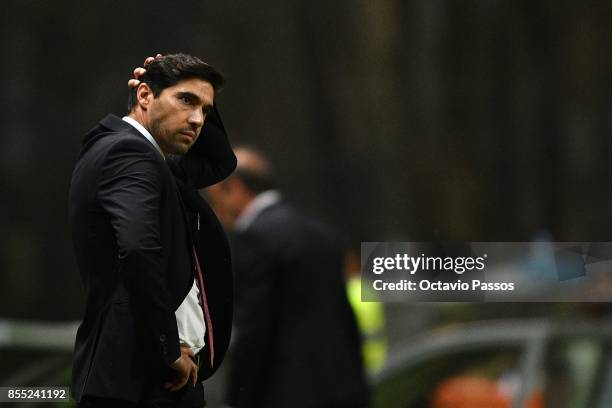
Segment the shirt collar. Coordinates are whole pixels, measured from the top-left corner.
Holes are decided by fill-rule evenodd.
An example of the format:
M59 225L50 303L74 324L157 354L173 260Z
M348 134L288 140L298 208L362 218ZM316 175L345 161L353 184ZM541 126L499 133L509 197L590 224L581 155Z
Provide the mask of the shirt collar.
M259 194L250 202L242 213L237 219L234 226L234 230L239 231L243 231L247 229L261 212L267 208L279 202L281 198L281 194L276 190L268 190Z
M148 141L152 143L154 147L158 150L161 155L165 158L165 156L162 151L157 142L146 128L142 126L139 122L129 116L125 116L121 119L123 120L131 125L139 131Z

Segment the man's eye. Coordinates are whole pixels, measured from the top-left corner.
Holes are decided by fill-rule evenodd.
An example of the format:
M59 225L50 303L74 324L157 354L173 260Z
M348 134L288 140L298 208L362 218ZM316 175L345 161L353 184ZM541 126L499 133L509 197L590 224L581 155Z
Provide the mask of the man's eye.
M183 103L188 104L192 104L192 101L190 97L186 96L183 96L180 98Z

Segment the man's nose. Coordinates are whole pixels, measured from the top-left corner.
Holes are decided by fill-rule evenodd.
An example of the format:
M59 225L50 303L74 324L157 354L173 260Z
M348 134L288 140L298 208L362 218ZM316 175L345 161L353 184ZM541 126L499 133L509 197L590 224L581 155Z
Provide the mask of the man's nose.
M202 127L204 123L204 118L205 118L204 114L201 109L194 109L191 113L188 120L190 124L194 127Z

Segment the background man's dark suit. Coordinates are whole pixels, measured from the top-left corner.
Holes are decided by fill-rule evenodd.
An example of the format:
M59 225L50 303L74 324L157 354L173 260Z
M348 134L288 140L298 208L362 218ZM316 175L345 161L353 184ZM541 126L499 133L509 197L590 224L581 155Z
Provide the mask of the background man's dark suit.
M229 342L232 314L232 285L229 247L221 226L208 205L201 199L196 189L218 182L231 173L237 164L216 107L208 116L200 137L185 156L168 157L166 162L152 144L132 126L119 118L109 115L86 135L73 175L70 193L70 222L78 265L87 295L85 315L77 334L73 370L73 394L77 402L85 395L137 401L172 373L170 366L180 355L175 311L185 298L194 281L194 269L191 248L194 243L202 266L214 334L214 363L212 368L209 359L208 341L201 353L201 365L198 378L202 380L210 376L222 361Z
M227 400L234 407L350 407L355 408L366 405L366 389L361 361L358 329L346 297L342 274L343 254L332 233L317 221L307 217L281 201L263 210L244 231L238 231L232 239L236 282L236 329Z

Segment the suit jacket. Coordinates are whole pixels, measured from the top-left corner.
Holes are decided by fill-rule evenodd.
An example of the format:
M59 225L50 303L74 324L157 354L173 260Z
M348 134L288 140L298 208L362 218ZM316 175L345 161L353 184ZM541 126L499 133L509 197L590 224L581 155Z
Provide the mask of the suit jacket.
M222 180L234 170L236 161L216 107L207 118L201 135L186 155L163 158L151 143L133 127L116 116L108 115L86 135L72 177L69 199L70 224L78 267L86 294L85 314L76 336L73 364L73 395L78 402L85 395L136 401L140 400L152 384L158 385L173 372L170 366L180 355L175 312L194 283L193 244L196 248L204 275L206 293L214 332L215 362L210 366L208 344L203 348L199 378L204 379L211 375L222 361L229 342L232 322L232 280L229 245L217 218L196 190Z
M321 224L281 202L263 210L246 230L236 234L231 241L233 245L236 292L235 330L227 395L227 403L233 407L332 407L349 406L357 408L367 405L367 392L361 359L358 329L345 293L345 287L342 275L343 253L333 233Z

